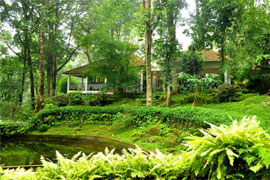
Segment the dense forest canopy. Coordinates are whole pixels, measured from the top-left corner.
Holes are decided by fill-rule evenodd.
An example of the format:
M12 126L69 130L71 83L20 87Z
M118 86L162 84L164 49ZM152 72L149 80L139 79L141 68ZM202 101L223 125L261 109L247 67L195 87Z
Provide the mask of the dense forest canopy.
M146 60L147 105L152 105L151 72L151 59L159 64L164 73L164 84L167 96L166 100L169 107L170 94L178 92L178 85L177 72L179 61L183 56L188 60L187 53L182 48L183 39L177 39L176 30L180 28L185 29L180 24L188 23L190 28L185 30L186 35L193 39L188 51L198 52L205 49L213 49L219 52L223 69L227 71L235 82L239 81L246 82L248 87L255 88L258 83L264 88L256 89L262 93L267 91L270 73L268 69L270 49L270 0L194 0L197 8L186 21L180 16L188 6L188 2L184 0L80 0L73 1L69 0L1 0L0 5L1 20L0 25L0 102L11 102L22 105L26 108L36 108L36 112L44 107L44 98L59 94L57 86L63 71L73 67L75 61L94 64L89 70L90 74L98 71L101 76L111 78L108 88L119 89L136 81L134 74L138 73L129 65L129 57L134 54ZM120 67L124 70L107 71L107 67ZM226 56L231 58L229 62L225 62ZM253 68L259 64L261 68Z

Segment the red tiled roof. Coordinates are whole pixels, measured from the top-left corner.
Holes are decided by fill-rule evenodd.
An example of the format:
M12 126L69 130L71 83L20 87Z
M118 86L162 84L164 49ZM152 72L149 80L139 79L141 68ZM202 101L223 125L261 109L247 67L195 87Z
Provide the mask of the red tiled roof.
M213 50L203 50L202 52L201 50L202 57L204 61L221 61L219 54L219 53ZM230 60L230 57L226 56L225 58L226 60Z

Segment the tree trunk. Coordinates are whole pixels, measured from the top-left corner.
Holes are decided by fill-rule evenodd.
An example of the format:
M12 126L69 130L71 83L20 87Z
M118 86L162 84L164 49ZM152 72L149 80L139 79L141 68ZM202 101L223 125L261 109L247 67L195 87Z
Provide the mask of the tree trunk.
M19 95L19 102L21 106L23 102L24 85L25 83L25 78L26 64L26 58L25 57L26 53L24 54L23 63L24 61L23 70L22 76L21 87L21 91Z
M171 35L171 42L173 47L172 48L172 66L173 64L172 69L172 94L177 94L179 90L179 86L178 77L177 75L178 71L177 59L175 55L176 47L176 26L173 22L171 29L172 29L171 33L170 37Z
M225 34L223 34L221 41L221 53L220 51L221 56L222 68L224 68L225 60Z
M178 94L179 92L179 85L178 76L177 74L179 73L177 69L178 65L177 67L177 62L176 58L173 59L172 74L172 85L173 83L172 90L172 94Z
M45 17L43 17L47 14L43 11L41 14L40 32L40 55L39 72L39 77L38 88L38 92L37 101L35 109L35 113L39 112L40 110L44 108L44 73L45 55L44 47L45 35L44 31L45 27ZM47 9L48 4L48 0L43 0L43 3Z
M54 34L52 32L54 29L54 24L52 22L48 22L50 23L49 27L50 31L48 34L49 34L49 39L47 45L47 49L46 54L47 52L47 58L46 60L47 64L46 68L47 74L47 96L50 97L51 95L51 85L53 74L53 69L52 71L53 63L53 52L55 51L54 38Z
M55 96L56 94L56 84L57 70L57 66L56 68L57 64L56 59L56 54L54 51L53 56L53 67L52 72L53 70L52 79L53 77L52 82L52 96Z
M28 67L29 71L30 86L31 98L31 104L33 110L35 107L35 92L34 81L33 68L31 56L31 47L30 47L32 39L29 36L29 30L27 26L24 30L24 42L23 44L25 53L24 57L27 62ZM24 1L22 1L22 7L24 15L24 18L27 22L30 21L30 14L28 14L29 10L29 4Z
M31 55L30 52L31 54L30 50L30 46L27 47L28 51L27 55L29 69L30 83L31 99L31 104L33 110L35 107L35 92L34 81L33 68Z
M167 27L169 38L169 49L170 49L165 60L165 66L166 74L165 72L167 82L166 83L166 88L167 92L166 95L166 101L165 105L168 107L170 106L171 92L170 84L172 84L174 88L174 86L178 83L176 72L177 71L176 66L172 66L172 64L175 60L176 63L176 26L174 20L175 19L174 15L173 6L175 4L171 4L170 2L167 2L170 10L167 11ZM174 77L174 84L172 81L172 77ZM179 89L175 88L174 91L176 91Z
M167 86L166 98L165 105L166 107L170 107L171 97L171 93L170 86Z
M85 47L84 52L87 57L88 63L92 62L91 61L91 57L90 56L88 47Z
M56 94L56 87L57 83L56 85L57 69L57 56L55 51L53 51L53 59L52 74L52 96L55 96ZM54 36L53 38L54 46L56 49L56 44L58 33L58 24L55 24L54 31ZM59 8L57 4L55 12L55 17L58 18L58 8Z
M47 96L50 97L51 93L51 85L52 71L52 67L51 69L52 65L52 56L50 50L51 52L51 47L48 47L48 49L47 54L48 52L47 59L47 69L46 67L47 71L46 69L47 73ZM50 40L50 37L49 38Z
M221 41L221 48L220 52L221 60L221 66L224 71L225 72L226 72L225 65L225 31L224 29L223 34ZM223 74L224 78L224 82L228 82L227 81L228 74L226 73L227 74L225 77L225 73Z
M143 0L145 12L147 13L147 21L145 21L145 54L146 72L146 104L147 106L151 106L152 104L152 84L151 65L151 38L152 34L151 25L151 12L150 14L151 6L151 0Z

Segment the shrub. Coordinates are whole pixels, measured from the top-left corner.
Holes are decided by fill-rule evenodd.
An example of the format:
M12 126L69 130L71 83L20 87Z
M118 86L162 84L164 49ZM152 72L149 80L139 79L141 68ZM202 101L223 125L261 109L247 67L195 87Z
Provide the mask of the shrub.
M53 96L53 97L46 98L45 102L46 106L48 104L53 104L53 105L61 107L62 106L67 106L69 103L69 99L67 95L66 94L62 94L62 95Z
M107 104L108 104L108 99L106 94L102 93L97 93L99 94L95 94L91 100L90 105L95 106L103 106Z
M78 91L79 92L69 92L67 95L67 96L69 100L69 104L72 105L84 105L83 96L82 92Z
M206 94L198 93L194 93L192 94L191 94L185 97L183 101L184 103L185 104L190 103L194 103L198 105L207 104L209 104L213 102L213 98L210 96L204 95Z
M135 121L134 122L134 117L133 117L129 114L123 114L119 113L114 116L112 124L112 128L118 130L122 130L127 129L133 126Z
M269 91L270 83L270 54L262 54L258 56L257 59L251 61L251 65L250 63L246 68L244 75L244 79L248 79L248 88L253 89L260 93L261 95L266 93Z
M60 107L63 106L67 106L69 102L69 99L67 95L65 94L61 94L63 95L59 95L52 97L52 98L55 103L54 104Z
M68 106L66 107L62 107L51 109L45 109L39 112L32 120L33 125L37 127L41 124L45 123L50 125L55 123L58 124L62 121L79 121L87 123L92 123L96 121L111 121L119 113L124 113L129 114L134 118L135 124L139 125L147 123L149 118L157 120L157 119L162 122L168 122L172 121L182 123L183 126L188 127L193 126L198 127L196 126L208 127L208 125L205 121L219 125L223 123L227 124L231 122L229 117L227 113L223 111L219 110L214 110L197 107L194 108L190 107L165 108L157 107L136 107L112 106L102 107L94 106L96 107L82 106ZM237 114L229 114L236 119L241 117ZM48 120L45 118L49 116L55 117Z
M20 119L22 117L20 117L21 115L22 107L17 105L17 103L13 102L2 101L1 103L0 101L0 117L3 119L12 120L16 119Z
M238 96L237 93L237 89L238 91L237 87L231 85L226 83L223 84L217 88L214 94L215 98L218 102L227 102L234 101L236 100Z
M267 170L269 176L270 154L270 137L263 129L259 127L259 122L257 122L255 117L251 118L245 118L240 122L234 121L231 126L222 125L218 127L210 123L211 128L206 131L202 131L204 135L203 137L191 136L187 137L187 142L186 143L188 147L188 168L191 173L201 178L218 179L262 179L267 178Z
M25 134L26 133L30 130L31 126L27 123L19 122L15 122L11 121L9 122L1 122L0 125L0 135L8 136L11 135Z

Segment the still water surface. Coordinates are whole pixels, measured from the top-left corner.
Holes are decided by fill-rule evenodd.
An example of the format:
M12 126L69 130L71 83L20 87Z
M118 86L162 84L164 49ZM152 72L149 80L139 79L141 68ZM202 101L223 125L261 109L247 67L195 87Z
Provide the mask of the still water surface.
M115 149L116 153L120 153L123 148L134 148L134 146L130 144L124 143L114 140L107 138L95 136L75 136L35 135L26 135L22 136L18 136L0 137L0 165L8 166L25 165L37 165L41 164L40 157L42 156L53 161L56 161L55 155L57 150L66 157L70 158L74 155L80 151L87 154L101 152L107 147L110 149Z

